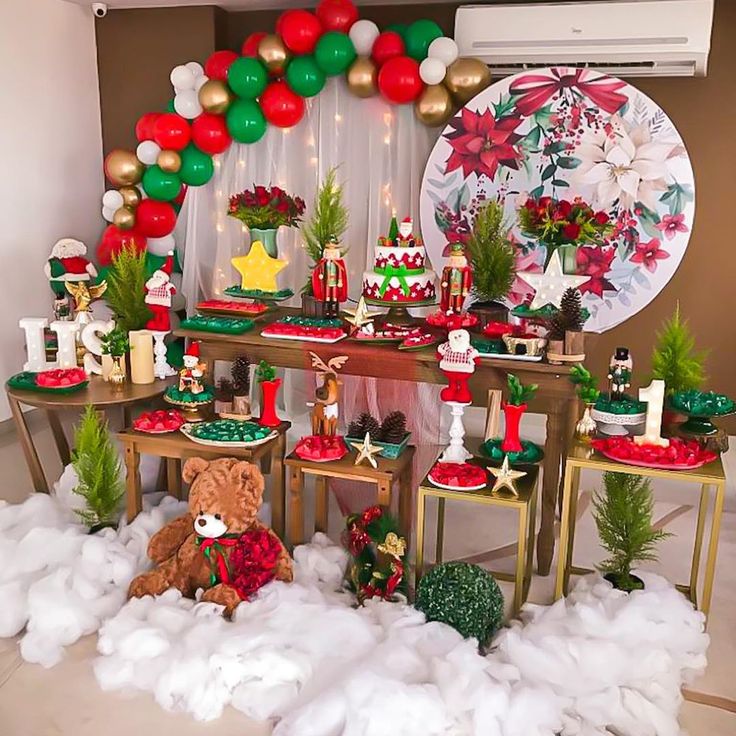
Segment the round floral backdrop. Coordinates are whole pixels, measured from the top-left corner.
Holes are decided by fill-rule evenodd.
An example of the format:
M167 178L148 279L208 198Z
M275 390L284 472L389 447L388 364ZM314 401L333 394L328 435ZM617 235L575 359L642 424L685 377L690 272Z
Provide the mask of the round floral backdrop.
M428 254L434 265L441 264L450 244L467 240L475 211L488 198L503 202L517 255L517 272L542 273L549 248L542 240L523 233L518 221L520 208L553 204L552 217L556 217L560 201L585 205L607 223L595 240L577 244L566 258L566 272L588 277L579 287L590 316L584 329L602 333L643 309L669 281L682 259L688 242L694 214L694 184L692 168L683 141L669 118L651 99L624 81L590 70L558 67L517 74L491 85L457 113L440 135L426 166L421 189L421 227ZM535 290L518 274L508 301L515 305L530 302Z

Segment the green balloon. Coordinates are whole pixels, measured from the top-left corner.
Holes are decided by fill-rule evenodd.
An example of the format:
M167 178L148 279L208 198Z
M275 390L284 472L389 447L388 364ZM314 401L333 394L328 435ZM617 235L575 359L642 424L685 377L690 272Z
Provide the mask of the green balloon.
M329 31L321 36L315 48L315 55L316 63L323 72L329 76L333 76L343 73L356 58L356 53L352 42L347 34L334 31Z
M169 201L173 199L178 195L181 185L180 177L176 173L172 173L164 171L157 165L152 165L145 170L142 179L142 186L148 196L152 199L162 201Z
M180 152L181 160L181 166L178 173L181 181L190 186L200 186L208 182L213 175L214 171L213 161L211 156L203 152L191 143L187 147Z
M174 100L172 97L168 102L166 108L166 112L173 113L175 113Z
M293 91L304 97L311 97L316 95L323 89L325 82L325 74L319 67L316 62L314 57L309 55L295 57L288 66L286 73L286 78L287 82Z
M428 57L428 48L432 41L444 35L443 31L437 23L431 20L425 19L414 21L407 29L404 37L407 55L418 61L420 61Z
M266 120L258 103L254 100L238 99L231 103L226 114L226 124L231 137L240 143L253 143L259 140L264 134L266 130Z
M235 94L242 98L253 99L260 96L265 89L268 82L268 74L266 69L257 58L242 57L235 60L229 68L227 75L228 84Z
M394 32L401 36L402 39L405 39L408 28L408 24L398 23L387 26L385 30Z

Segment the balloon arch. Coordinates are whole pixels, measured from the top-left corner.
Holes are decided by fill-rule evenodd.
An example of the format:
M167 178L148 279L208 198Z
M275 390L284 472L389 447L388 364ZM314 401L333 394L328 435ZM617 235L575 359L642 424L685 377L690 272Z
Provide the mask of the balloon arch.
M328 77L344 75L350 92L364 98L380 93L390 104L414 104L415 116L427 126L441 126L466 102L491 83L490 71L479 59L459 58L457 46L434 21L423 19L407 25L393 25L381 32L374 22L360 18L351 0L321 0L314 13L301 9L286 10L278 17L274 33L254 32L245 39L239 56L235 51L215 51L203 65L192 61L174 68L169 76L176 93L164 113L146 113L136 122L137 151L115 149L104 158L105 175L114 187L103 194L102 213L108 223L97 249L97 261L108 266L114 253L127 246L161 256L173 246L172 233L187 187L206 184L214 174L213 156L224 152L233 141L251 145L262 138L269 124L286 129L299 123L305 112L305 98L319 94Z

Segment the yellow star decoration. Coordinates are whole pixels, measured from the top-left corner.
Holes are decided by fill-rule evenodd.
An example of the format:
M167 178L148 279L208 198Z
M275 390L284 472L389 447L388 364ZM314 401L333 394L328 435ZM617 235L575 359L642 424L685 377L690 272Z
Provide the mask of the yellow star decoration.
M231 259L232 266L241 274L241 290L260 290L266 292L274 292L278 290L276 275L287 266L286 261L271 257L266 251L262 242L257 240L252 243L247 255L235 257Z
M500 468L488 468L491 473L496 479L492 489L493 493L506 487L514 496L518 496L518 492L515 485L515 481L527 475L525 471L517 471L510 468L509 463L508 455L506 455Z
M348 323L359 329L365 325L370 324L378 314L369 312L364 297L361 296L359 301L355 310L344 310L349 316L345 318Z
M381 453L383 448L381 447L372 445L370 439L370 433L366 433L364 440L361 442L350 442L351 446L358 451L358 453L354 465L359 465L363 460L367 459L373 468L378 468L378 463L374 456Z

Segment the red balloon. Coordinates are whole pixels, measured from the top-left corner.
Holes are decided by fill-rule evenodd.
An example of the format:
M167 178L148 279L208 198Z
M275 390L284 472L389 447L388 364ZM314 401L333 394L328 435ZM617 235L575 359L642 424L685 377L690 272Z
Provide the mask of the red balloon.
M191 131L190 126L187 120L175 113L164 113L158 117L153 127L153 139L160 146L162 150L182 150L187 146L191 138Z
M284 11L279 19L280 34L287 48L294 54L307 54L312 53L322 32L322 25L315 15L306 10L298 9L293 9Z
M142 234L147 237L157 238L166 236L172 232L176 223L176 215L175 211L170 203L149 199L143 199L136 209L136 229Z
M191 128L191 135L193 143L201 150L211 155L219 154L226 150L229 146L232 140L227 128L224 116L205 112L193 120Z
M110 224L104 230L96 251L96 257L97 263L101 266L109 266L112 261L112 256L116 254L124 247L132 247L139 253L146 249L146 237L139 232L137 226L128 230L120 230L117 226Z
M358 11L354 4L349 0L321 0L316 9L316 15L325 31L332 30L347 33L352 25L358 20L359 16Z
M375 40L372 48L371 55L374 62L380 67L390 59L405 55L405 45L403 39L398 33L391 31L384 31Z
M397 104L404 104L412 102L418 98L422 91L424 86L419 73L419 63L415 60L406 56L391 58L380 68L377 81L379 90L388 101Z
M266 120L277 127L287 128L297 124L303 117L305 110L305 102L303 98L291 90L284 81L276 81L268 85L260 98L260 104Z
M135 130L136 139L140 142L147 140L152 140L154 135L154 125L162 113L147 113L141 116L136 123Z
M241 50L241 55L245 57L255 58L257 55L259 42L268 34L264 32L253 32L244 40Z
M227 73L230 66L239 56L236 52L228 50L215 51L206 61L204 67L205 74L211 79L226 81L227 77Z

